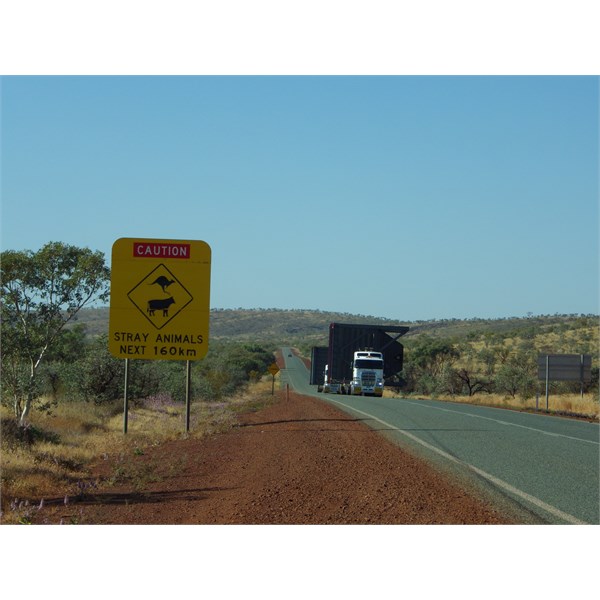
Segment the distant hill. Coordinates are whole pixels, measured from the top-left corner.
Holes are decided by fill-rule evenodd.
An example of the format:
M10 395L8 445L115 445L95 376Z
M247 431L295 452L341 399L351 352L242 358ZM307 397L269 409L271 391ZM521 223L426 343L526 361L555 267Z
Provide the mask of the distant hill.
M333 322L381 325L404 325L410 328L409 332L401 339L410 346L410 340L422 335L472 341L482 340L493 336L520 338L544 337L566 339L587 339L586 347L574 345L570 351L562 344L556 344L556 352L591 352L596 356L598 352L598 317L594 315L550 315L519 318L485 319L452 319L408 322L392 320L370 316L312 310L256 309L212 309L210 320L210 340L244 341L267 344L294 346L305 349L315 345L327 345L329 324ZM78 316L78 322L84 324L89 336L94 337L108 333L109 308L83 309Z
M301 341L313 341L313 345L327 344L329 323L334 322L374 324L375 325L403 325L401 322L369 316L311 310L255 309L243 309L212 309L210 319L210 338L214 340L232 340L295 345ZM78 315L77 322L85 325L88 336L95 337L108 333L109 309L105 308L83 309Z

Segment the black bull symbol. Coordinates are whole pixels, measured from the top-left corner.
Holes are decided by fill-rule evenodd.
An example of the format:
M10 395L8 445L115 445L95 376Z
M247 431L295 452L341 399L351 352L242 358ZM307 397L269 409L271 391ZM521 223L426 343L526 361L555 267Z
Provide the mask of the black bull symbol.
M170 305L175 303L175 300L171 297L164 299L157 299L149 300L147 306L147 311L150 316L154 316L154 310L162 310L162 315L167 318Z

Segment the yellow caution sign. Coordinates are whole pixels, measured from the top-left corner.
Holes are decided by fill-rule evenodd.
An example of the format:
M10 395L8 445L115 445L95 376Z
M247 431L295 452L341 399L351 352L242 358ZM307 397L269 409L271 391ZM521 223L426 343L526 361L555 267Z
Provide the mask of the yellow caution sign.
M141 238L121 238L114 243L112 250L109 337L109 350L115 357L166 360L195 360L204 357L208 350L210 303L210 282L211 250L209 245L202 241L145 239Z
M270 375L275 376L279 371L280 370L277 364L276 363L272 363L268 368L268 371L272 374Z

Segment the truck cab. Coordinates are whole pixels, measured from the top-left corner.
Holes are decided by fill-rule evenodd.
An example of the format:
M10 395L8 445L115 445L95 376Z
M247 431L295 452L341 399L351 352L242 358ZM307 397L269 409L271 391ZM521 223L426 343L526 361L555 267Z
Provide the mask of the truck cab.
M369 350L361 350L354 352L352 367L352 380L350 384L350 394L354 395L375 396L381 397L383 395L384 383L384 361L382 353Z

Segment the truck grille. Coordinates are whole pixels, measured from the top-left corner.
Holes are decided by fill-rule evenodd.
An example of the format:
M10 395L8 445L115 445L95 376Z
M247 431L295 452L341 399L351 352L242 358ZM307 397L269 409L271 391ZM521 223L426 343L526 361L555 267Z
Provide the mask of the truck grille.
M376 377L375 372L369 371L362 373L362 382L363 386L368 387L372 387L375 385Z

